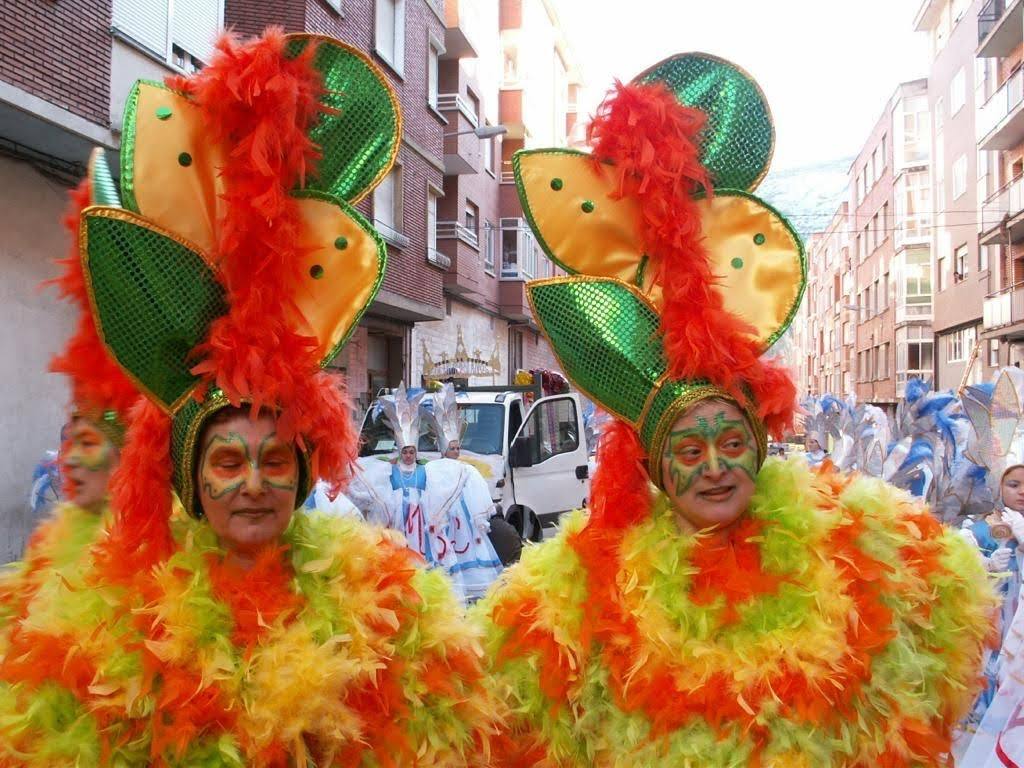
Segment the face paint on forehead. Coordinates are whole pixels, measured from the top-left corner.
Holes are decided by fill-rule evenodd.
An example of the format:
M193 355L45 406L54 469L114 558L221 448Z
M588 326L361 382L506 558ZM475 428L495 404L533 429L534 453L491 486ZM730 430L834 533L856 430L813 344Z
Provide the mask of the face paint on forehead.
M98 430L90 426L74 428L68 440L68 445L64 453L64 462L68 467L79 468L95 472L107 471L113 463L114 447L112 442Z
M696 426L671 432L666 443L664 459L669 462L669 478L676 496L686 493L704 473L713 470L740 470L754 480L757 470L757 457L756 446L744 419L728 419L723 411L718 411L711 422L704 416L697 417Z
M247 440L241 435L232 431L227 436L213 435L207 443L201 467L201 479L205 492L215 500L237 491L248 481L253 473L258 471L261 484L269 488L288 491L296 490L298 483L298 471L294 450L279 442L275 431L263 438L256 450L254 459Z

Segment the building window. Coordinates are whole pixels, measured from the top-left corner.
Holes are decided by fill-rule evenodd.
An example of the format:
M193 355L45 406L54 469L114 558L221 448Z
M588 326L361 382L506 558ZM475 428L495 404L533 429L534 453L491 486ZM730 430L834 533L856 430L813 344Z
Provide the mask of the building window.
M439 194L432 188L428 187L426 199L426 231L427 251L428 259L435 255L437 250L437 207Z
M947 260L945 256L937 258L937 282L938 286L937 288L939 292L944 291L947 287L947 271L946 273Z
M876 377L881 380L889 378L888 363L888 343L884 343L876 347L877 354Z
M964 67L961 67L953 77L950 87L950 116L956 115L965 104L966 94L966 80Z
M405 30L405 0L376 0L375 19L375 52L400 75L403 73L404 65Z
M1000 344L998 339L990 339L989 346L989 355L988 366L994 368L999 366L999 354Z
M989 257L988 250L989 246L981 245L983 246L979 246L978 255L978 269L979 273L989 270Z
M953 173L953 198L957 199L963 195L966 191L967 185L967 159L966 155L960 155L954 162L952 169Z
M487 273L493 275L495 266L495 227L492 222L488 221L484 223L482 235L483 235L484 268Z
M396 163L388 175L384 177L375 189L373 195L373 205L374 225L386 240L396 245L404 245L407 241L402 234L403 224L402 220L403 208L403 189L402 166Z
M430 40L428 47L427 80L427 98L429 106L438 110L439 72L439 58L442 52L442 46L433 40Z
M947 362L953 363L966 361L968 355L972 352L975 345L975 328L971 327L955 331L947 338Z
M887 160L887 135L883 134L880 143L881 163L883 169L886 166Z
M473 241L479 243L479 210L477 205L467 200L466 204L464 217L465 227Z
M135 0L113 0L111 11L111 22L113 29L131 39L166 62L187 73L198 71L212 57L214 41L223 29L223 0Z
M963 281L967 276L969 267L968 260L968 246L965 244L956 249L954 257L954 271L953 276L954 284Z

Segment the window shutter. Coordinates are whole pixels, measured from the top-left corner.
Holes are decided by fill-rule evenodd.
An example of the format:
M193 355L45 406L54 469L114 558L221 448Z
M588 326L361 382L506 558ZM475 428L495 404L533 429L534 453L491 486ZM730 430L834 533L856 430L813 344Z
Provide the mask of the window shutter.
M136 41L164 59L169 54L167 39L169 16L168 12L169 4L168 0L113 0L112 13L112 21L114 28Z
M174 0L174 14L172 26L173 43L204 63L209 63L213 54L215 42L223 27L223 0Z

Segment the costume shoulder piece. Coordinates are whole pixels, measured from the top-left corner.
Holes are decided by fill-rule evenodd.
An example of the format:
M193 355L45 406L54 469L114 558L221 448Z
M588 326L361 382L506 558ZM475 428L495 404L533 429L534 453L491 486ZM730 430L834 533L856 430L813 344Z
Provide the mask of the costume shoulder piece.
M729 534L679 538L665 500L656 503L650 520L629 530L600 572L577 554L583 521L576 517L554 542L529 550L499 591L477 608L486 618L488 656L496 661L492 685L507 695L513 712L507 741L516 745L507 764L589 765L628 755L634 764L652 766L699 765L933 765L948 747L951 727L970 702L983 639L991 631L987 581L976 556L959 537L940 526L923 505L877 479L808 469L802 461L769 461L762 471L750 516Z

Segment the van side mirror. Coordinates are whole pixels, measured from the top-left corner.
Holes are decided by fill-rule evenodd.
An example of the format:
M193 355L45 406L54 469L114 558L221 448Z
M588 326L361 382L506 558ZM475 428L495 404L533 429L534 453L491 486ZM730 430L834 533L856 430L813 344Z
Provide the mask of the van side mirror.
M510 451L509 460L511 467L516 468L533 466L534 462L531 448L530 439L524 435L519 435L513 442Z

